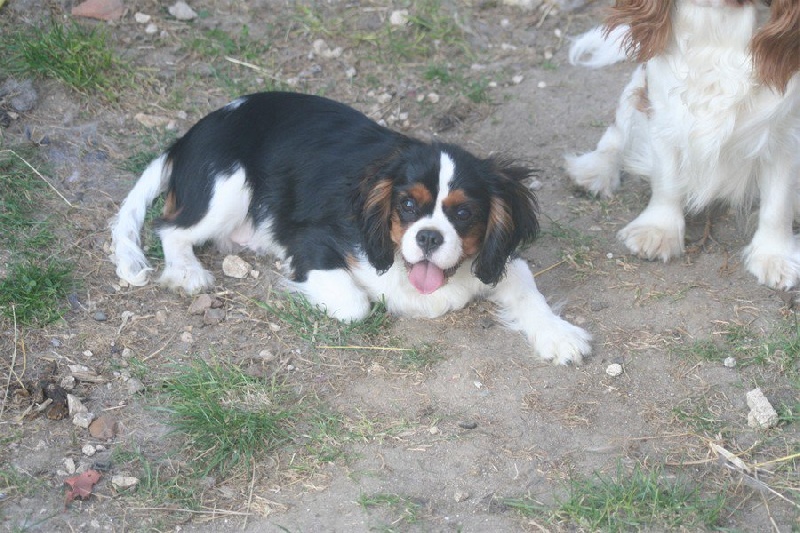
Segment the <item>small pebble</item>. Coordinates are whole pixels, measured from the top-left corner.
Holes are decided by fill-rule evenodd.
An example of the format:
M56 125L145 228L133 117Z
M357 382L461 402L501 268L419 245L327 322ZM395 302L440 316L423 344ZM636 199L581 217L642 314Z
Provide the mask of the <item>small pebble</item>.
M98 311L94 313L94 319L99 322L103 322L107 320L107 316L104 312L100 311Z
M736 367L737 363L737 360L733 357L728 357L724 359L723 364L725 367L732 368Z
M462 502L468 499L469 499L470 495L469 493L460 491L458 491L454 493L454 498L455 502Z
M247 277L252 269L251 265L238 256L234 255L228 255L223 260L222 268L223 272L226 276L238 279L242 279Z
M394 26L400 26L408 24L409 13L408 9L394 10L390 15L390 24Z
M132 376L126 383L128 395L133 396L145 390L145 385L138 379Z
M168 12L178 20L189 21L187 20L192 20L198 16L196 12L185 2L179 1L172 6L168 8Z
M209 309L205 311L203 318L204 325L214 325L219 323L224 319L226 314L224 309Z
M113 476L111 482L113 486L116 490L124 490L133 487L138 484L139 479L131 476Z
M458 423L459 428L470 430L475 429L479 426L476 422L472 421L463 421Z
M188 309L188 313L194 315L202 315L207 309L211 308L213 302L213 298L208 294L200 294L193 300Z
M88 429L91 422L94 418L94 414L87 412L80 412L73 415L72 421L74 425L83 429Z
M85 456L89 457L93 456L96 452L96 447L90 444L87 444L82 447L82 452Z
M609 365L606 369L606 373L612 377L617 377L623 373L623 366L617 363L614 363Z

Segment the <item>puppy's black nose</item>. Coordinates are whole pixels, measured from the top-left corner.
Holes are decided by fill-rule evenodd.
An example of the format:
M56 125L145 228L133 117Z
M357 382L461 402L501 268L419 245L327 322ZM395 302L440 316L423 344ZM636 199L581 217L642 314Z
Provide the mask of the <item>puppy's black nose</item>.
M420 230L416 236L416 241L418 245L425 254L431 253L432 252L442 245L444 239L441 233L435 230Z

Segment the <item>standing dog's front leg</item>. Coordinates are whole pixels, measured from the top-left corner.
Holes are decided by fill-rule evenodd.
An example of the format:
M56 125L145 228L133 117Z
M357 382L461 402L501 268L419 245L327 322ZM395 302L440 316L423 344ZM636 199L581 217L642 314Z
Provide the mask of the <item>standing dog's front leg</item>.
M499 319L510 329L520 331L525 335L537 354L545 360L551 360L560 364L581 363L583 355L588 355L591 350L591 335L584 330L571 324L554 313L543 296L538 290L530 269L524 260L517 258L509 263L506 275L489 293L488 298L499 306Z
M760 170L760 197L759 224L750 244L744 251L745 264L748 270L757 277L759 282L773 288L789 289L795 286L800 278L800 254L793 234L792 225L794 217L795 190L793 177L798 169L789 164L791 157L774 157L769 162L764 161Z
M618 237L630 251L639 256L650 260L659 259L665 262L674 257L682 255L684 248L685 218L683 212L683 193L679 185L677 153L668 143L654 140L652 144L652 154L654 158L653 170L650 177L651 195L648 205L642 213L619 232Z

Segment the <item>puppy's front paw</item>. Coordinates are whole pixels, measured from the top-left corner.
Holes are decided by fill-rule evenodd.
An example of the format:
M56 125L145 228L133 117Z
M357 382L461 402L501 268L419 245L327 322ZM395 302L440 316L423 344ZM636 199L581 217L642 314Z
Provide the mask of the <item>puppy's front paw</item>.
M580 364L584 356L590 355L591 349L591 335L583 329L568 322L555 315L552 321L545 324L529 335L529 340L535 351L542 359L564 365L569 363Z
M660 259L665 262L672 258L682 255L684 248L684 239L685 223L682 213L668 209L648 208L624 228L618 232L618 237L632 253L649 260Z

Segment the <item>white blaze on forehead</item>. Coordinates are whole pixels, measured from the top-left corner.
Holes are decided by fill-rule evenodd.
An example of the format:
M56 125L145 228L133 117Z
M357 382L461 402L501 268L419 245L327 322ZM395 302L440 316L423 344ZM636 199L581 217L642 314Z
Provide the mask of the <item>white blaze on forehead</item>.
M443 201L449 193L449 188L454 176L455 168L455 164L451 157L446 153L442 151L440 158L439 187L436 203L436 208L440 208Z

